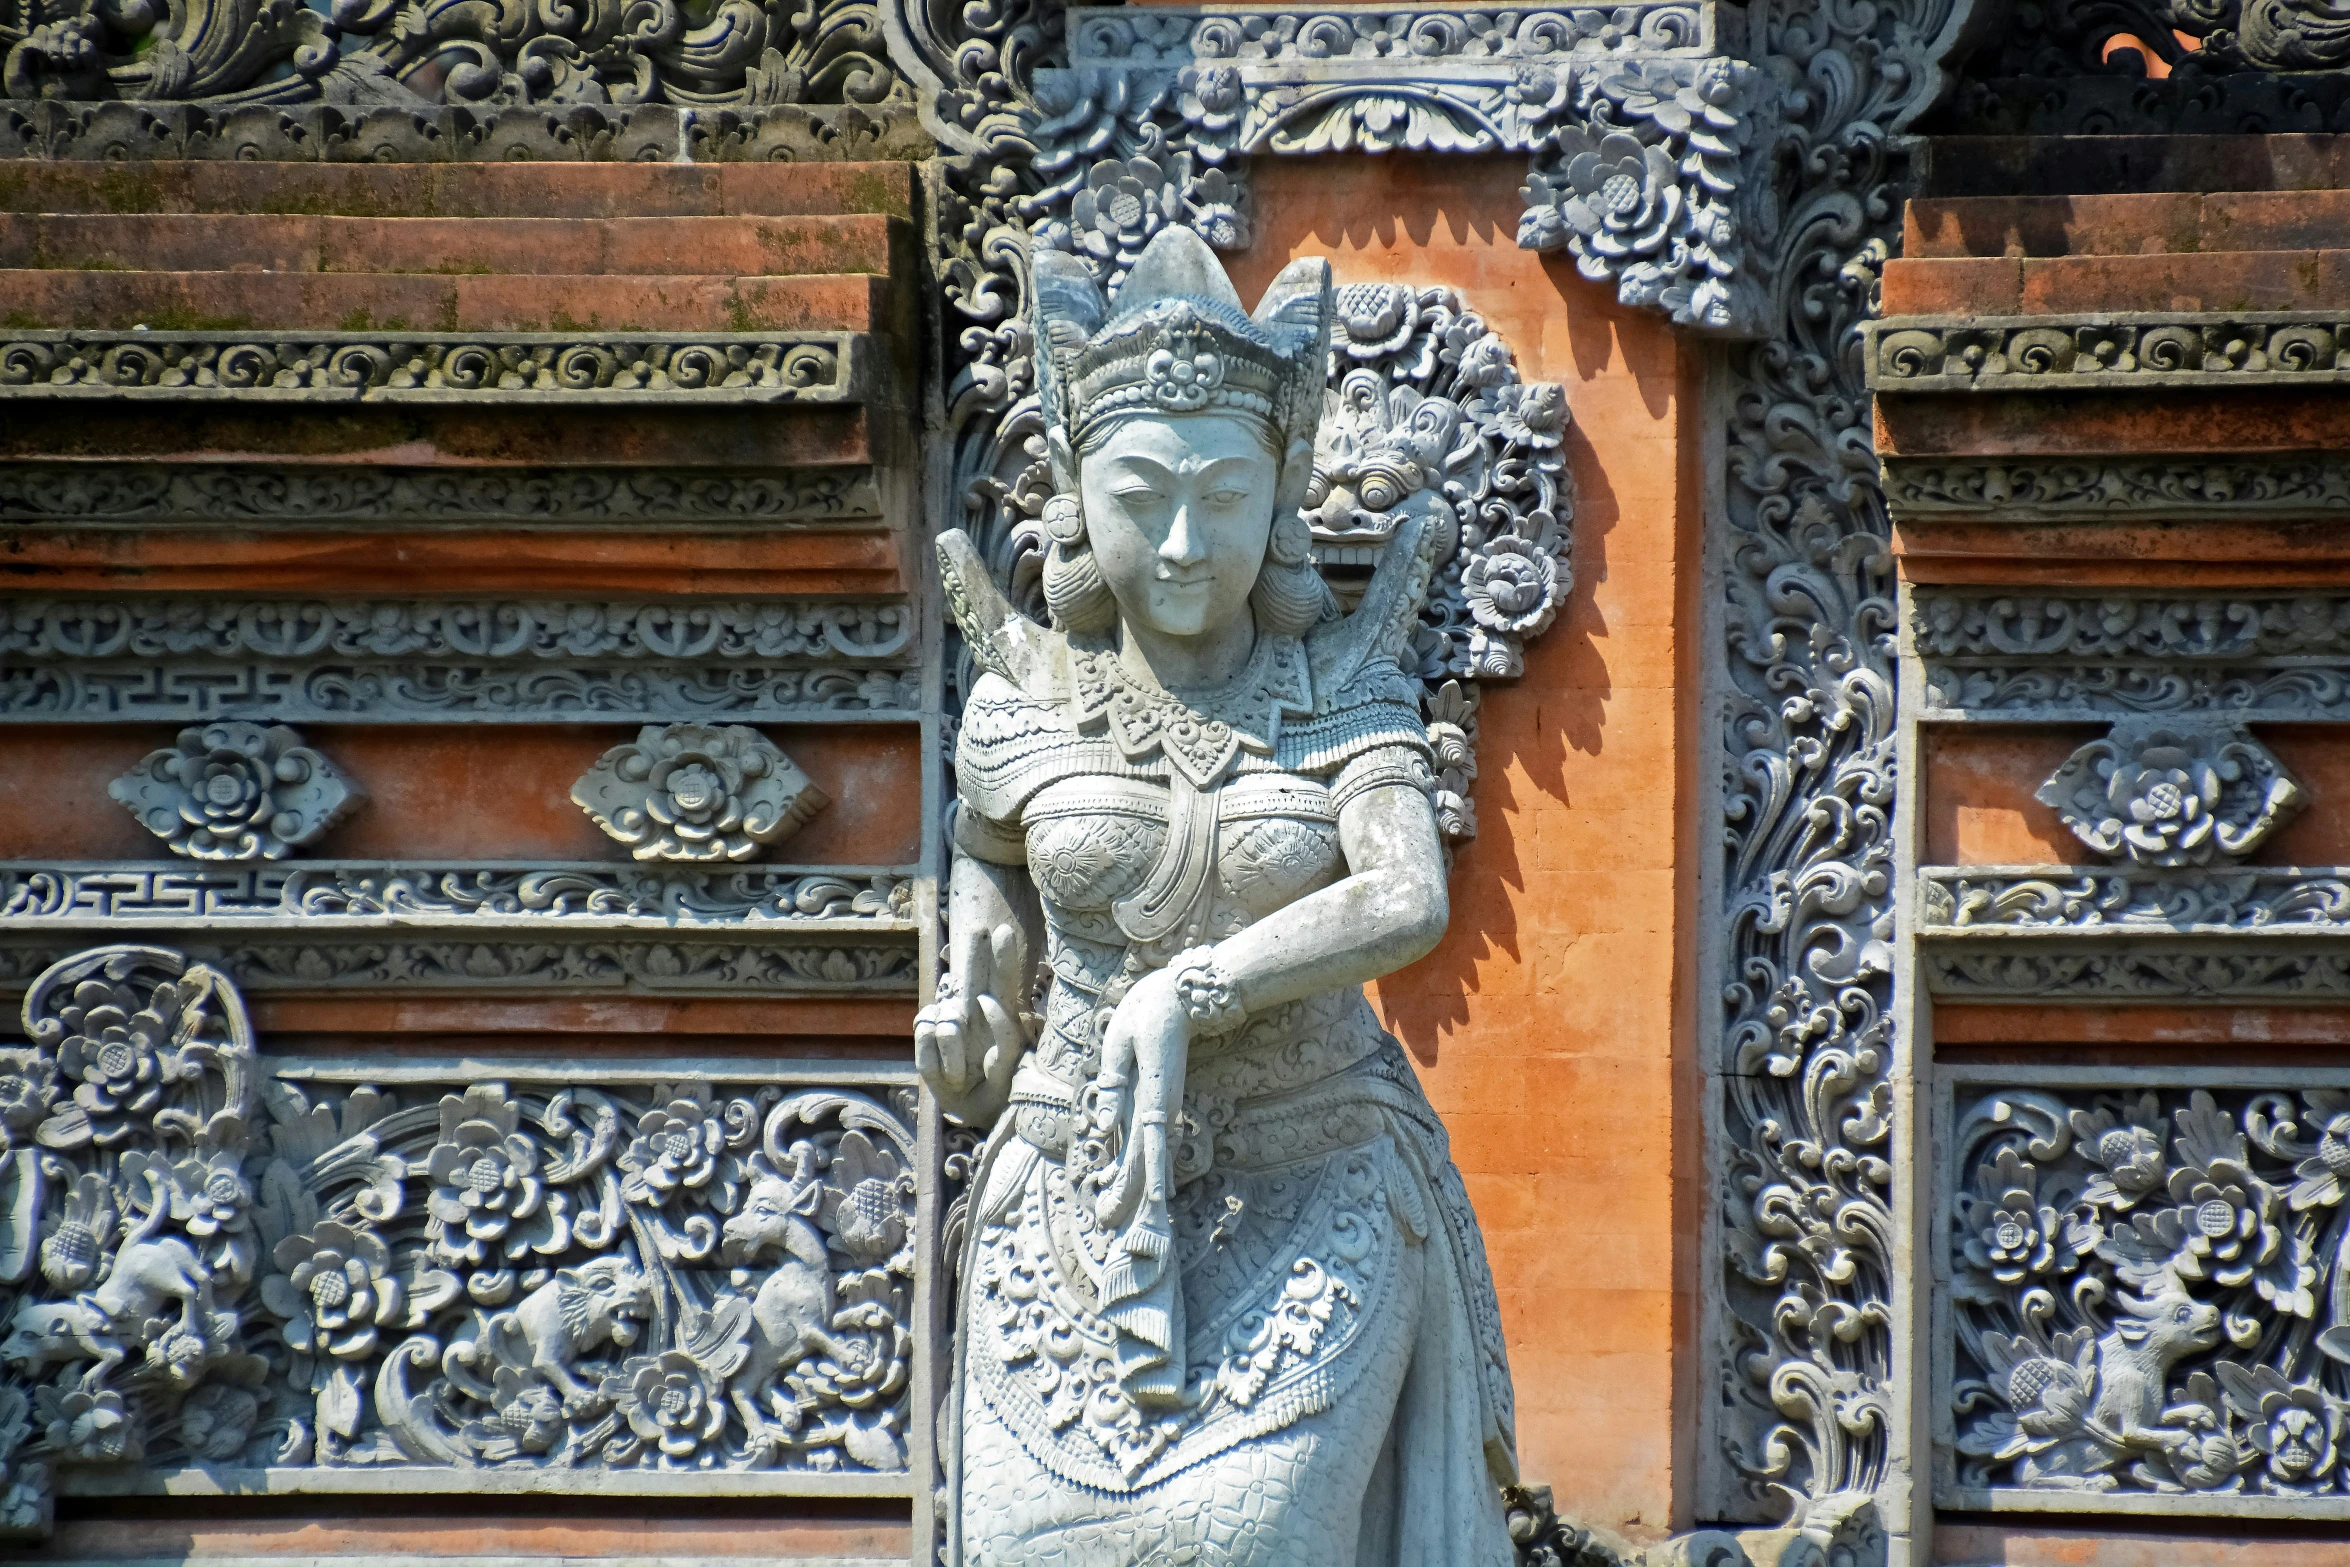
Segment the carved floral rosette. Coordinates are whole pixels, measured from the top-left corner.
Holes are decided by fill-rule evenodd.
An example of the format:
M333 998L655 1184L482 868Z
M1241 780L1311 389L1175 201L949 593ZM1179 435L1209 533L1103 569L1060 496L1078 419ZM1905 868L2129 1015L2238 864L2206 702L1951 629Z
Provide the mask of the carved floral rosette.
M2339 1088L2008 1088L1961 1103L1953 1137L1952 1197L1947 1212L1953 1365L1947 1400L1963 1494L2005 1488L2098 1495L2344 1497L2350 1486L2342 1443L2350 1384L2350 1278L2344 1277L2345 1194L2350 1191L2350 1090Z
M381 1087L261 1077L240 999L219 973L162 949L115 946L58 963L31 986L24 1009L30 1042L0 1055L0 1266L10 1316L0 1351L0 1524L29 1535L47 1527L49 1477L58 1463L226 1469L521 1465L579 1477L641 1471L905 1471L908 1462L916 1192L913 1091L703 1082L629 1089L519 1080Z

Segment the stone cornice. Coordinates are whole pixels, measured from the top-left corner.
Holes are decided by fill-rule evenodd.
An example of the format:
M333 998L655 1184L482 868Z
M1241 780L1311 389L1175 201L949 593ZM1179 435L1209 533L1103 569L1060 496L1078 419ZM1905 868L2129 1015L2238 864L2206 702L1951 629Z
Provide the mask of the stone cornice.
M842 332L740 333L508 333L70 330L10 332L0 336L0 400L100 398L139 401L455 404L749 404L858 402L873 396L880 368L862 334Z
M1866 326L1868 385L1880 395L1896 393L2138 390L2350 385L2350 312L2199 313L2132 312L2014 317L1900 317Z

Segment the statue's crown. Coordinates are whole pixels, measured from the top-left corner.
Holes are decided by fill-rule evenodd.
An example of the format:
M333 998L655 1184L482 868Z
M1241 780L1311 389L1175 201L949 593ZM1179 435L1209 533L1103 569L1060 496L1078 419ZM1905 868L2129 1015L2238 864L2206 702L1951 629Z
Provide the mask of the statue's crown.
M1151 239L1112 304L1080 258L1051 250L1035 256L1033 301L1040 383L1047 419L1075 441L1094 420L1126 412L1173 414L1225 409L1266 419L1285 440L1301 434L1310 440L1321 412L1331 317L1330 271L1326 260L1295 261L1276 278L1253 316L1244 309L1222 265L1203 239L1187 228L1168 228Z

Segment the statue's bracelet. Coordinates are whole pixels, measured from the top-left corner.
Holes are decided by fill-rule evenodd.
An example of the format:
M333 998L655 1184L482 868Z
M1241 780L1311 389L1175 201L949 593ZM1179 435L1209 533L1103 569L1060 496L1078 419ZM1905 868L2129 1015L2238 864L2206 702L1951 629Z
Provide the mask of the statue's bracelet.
M1197 1034L1213 1036L1235 1030L1245 1021L1245 1012L1237 998L1231 976L1217 963L1213 947L1199 946L1181 953L1170 966L1175 970L1177 994Z

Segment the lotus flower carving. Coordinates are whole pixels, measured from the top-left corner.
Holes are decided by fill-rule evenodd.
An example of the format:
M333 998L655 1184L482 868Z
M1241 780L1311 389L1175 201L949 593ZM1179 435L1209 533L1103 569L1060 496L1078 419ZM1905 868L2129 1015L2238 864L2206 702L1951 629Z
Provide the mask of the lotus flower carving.
M743 861L789 836L831 802L803 771L761 733L747 726L647 725L634 742L608 750L573 787L572 797L610 837L629 847L638 860L691 861Z
M343 777L291 727L226 721L182 730L174 746L152 752L109 786L109 793L176 854L203 860L280 859L315 841L359 803L359 797Z
M2302 807L2307 793L2272 753L2237 725L2118 724L2111 736L2079 747L2041 786L2035 797L2055 809L2075 835L2098 852L2148 866L2176 867L2242 859Z

